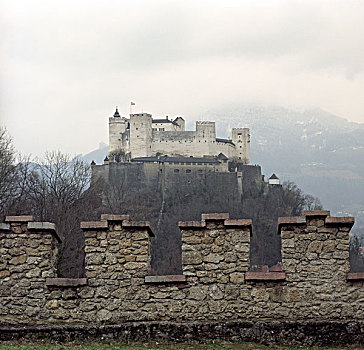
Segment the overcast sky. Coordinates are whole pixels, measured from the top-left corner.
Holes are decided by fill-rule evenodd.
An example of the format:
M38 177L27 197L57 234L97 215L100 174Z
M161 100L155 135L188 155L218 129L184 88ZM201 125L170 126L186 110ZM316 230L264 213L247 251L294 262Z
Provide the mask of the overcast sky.
M228 104L278 105L295 108L318 107L355 122L364 122L364 1L292 1L226 1L181 1L121 1L70 0L66 1L0 0L0 111L1 125L5 125L14 139L16 148L23 153L40 155L46 150L58 149L73 154L86 153L98 147L98 142L108 140L107 122L117 104L121 113L128 114L130 101L136 102L135 113L142 109L156 116L181 114L187 119L209 109Z

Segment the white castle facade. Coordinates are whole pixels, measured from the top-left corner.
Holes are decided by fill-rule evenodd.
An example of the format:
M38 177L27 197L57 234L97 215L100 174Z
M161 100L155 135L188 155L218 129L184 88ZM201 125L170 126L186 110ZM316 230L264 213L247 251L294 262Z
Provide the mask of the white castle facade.
M250 136L248 128L232 128L232 139L226 139L216 138L215 122L196 121L196 131L185 131L185 122L182 117L178 117L173 120L167 118L163 119L153 119L151 114L146 113L130 114L130 118L121 117L117 109L113 116L109 118L109 131L110 161L114 161L117 155L122 157L123 161L129 161L136 158L153 157L160 155L164 155L172 157L178 156L183 157L216 157L221 154L226 156L230 160L245 164L250 164Z

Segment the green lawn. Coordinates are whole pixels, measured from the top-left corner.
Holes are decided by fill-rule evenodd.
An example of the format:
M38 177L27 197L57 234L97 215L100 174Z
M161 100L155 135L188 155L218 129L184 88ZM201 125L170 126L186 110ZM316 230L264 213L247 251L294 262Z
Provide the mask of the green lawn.
M141 343L125 344L117 342L107 342L103 343L95 342L85 342L77 341L70 343L61 344L54 342L49 342L27 343L23 342L19 343L13 341L0 343L0 350L44 350L48 349L53 350L84 350L155 350L161 350L165 349L180 350L190 349L203 350L225 349L238 350L286 350L316 350L325 349L340 350L344 348L340 347L299 347L277 346L267 346L250 343L245 343L235 344L223 342L219 342L204 344L193 343L189 344L173 343L155 342ZM355 350L364 349L364 347L354 346L345 348L351 350Z

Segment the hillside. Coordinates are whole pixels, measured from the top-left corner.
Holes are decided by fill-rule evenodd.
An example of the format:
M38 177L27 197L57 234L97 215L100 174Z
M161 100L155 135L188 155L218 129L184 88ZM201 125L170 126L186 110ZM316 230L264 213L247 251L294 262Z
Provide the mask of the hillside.
M352 215L356 217L356 224L353 230L364 236L364 124L353 123L324 111L317 109L299 112L277 107L257 107L237 106L203 113L203 118L217 121L217 130L221 137L229 137L228 131L233 127L249 127L251 134L251 161L262 166L263 173L269 176L273 172L279 175L282 181L289 180L295 182L305 192L310 193L320 198L325 208L331 209L333 213L340 215ZM201 119L201 114L193 119Z

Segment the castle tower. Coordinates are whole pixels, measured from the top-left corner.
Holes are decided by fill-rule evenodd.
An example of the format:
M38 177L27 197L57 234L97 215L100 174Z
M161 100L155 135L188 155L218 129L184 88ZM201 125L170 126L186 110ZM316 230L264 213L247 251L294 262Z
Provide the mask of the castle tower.
M203 155L216 155L216 135L215 122L203 121L196 121L196 139L198 143L198 148L202 156Z
M250 164L250 137L249 128L233 128L232 131L232 140L235 145L236 149L236 152L235 159L238 163L239 162L246 164Z
M127 150L124 149L126 145L123 145L122 135L126 130L128 126L128 121L125 117L121 117L118 111L118 109L116 106L116 110L113 116L109 118L109 145L110 149L109 154L118 153L122 151L126 152Z
M130 114L130 146L131 158L144 157L148 157L152 155L152 115L147 113L141 113L139 114Z

